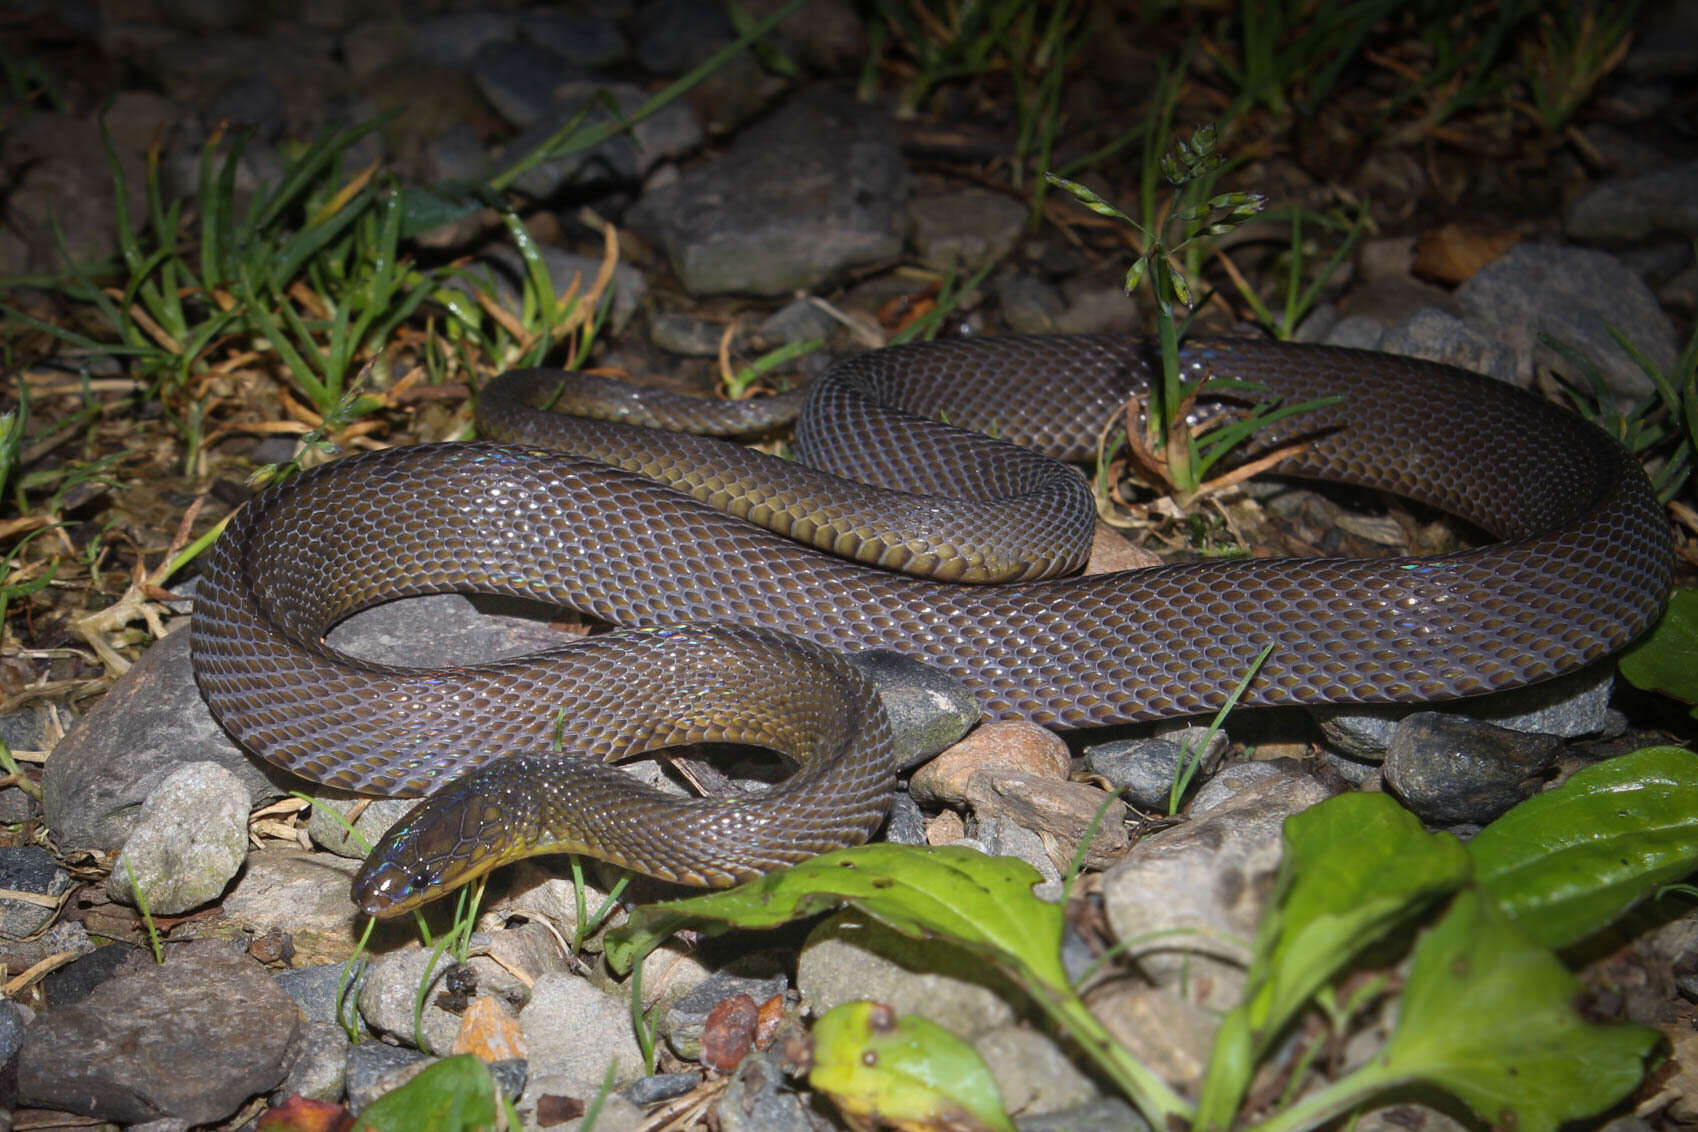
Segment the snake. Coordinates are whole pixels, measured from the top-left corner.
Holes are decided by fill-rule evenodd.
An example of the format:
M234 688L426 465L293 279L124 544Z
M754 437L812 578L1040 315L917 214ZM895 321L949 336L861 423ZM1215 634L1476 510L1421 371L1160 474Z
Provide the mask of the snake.
M479 426L498 442L422 443L348 455L257 494L234 517L205 562L193 614L192 662L210 711L244 748L308 780L361 793L425 799L387 834L354 881L355 902L371 915L395 915L516 857L566 849L688 885L726 886L872 836L895 787L889 720L847 651L888 648L947 671L974 692L986 719L1025 719L1060 730L1198 715L1220 708L1266 649L1241 706L1412 703L1457 699L1543 682L1616 652L1655 622L1671 589L1672 533L1644 471L1616 439L1568 410L1503 382L1438 363L1342 348L1225 338L1186 342L1178 374L1228 391L1197 412L1230 421L1247 400L1306 407L1255 429L1244 456L1285 452L1277 472L1393 493L1454 514L1490 537L1448 554L1370 558L1215 558L1098 575L1075 572L1094 518L1085 478L1065 461L1088 459L1105 424L1162 374L1157 352L1146 339L1112 336L968 337L868 351L835 363L800 395L733 403L702 438L662 430L699 424L700 399L622 386L577 406L579 376L535 368L498 376L479 395ZM403 668L352 657L325 643L327 629L358 610L399 597L451 591L510 595L568 607L615 628L535 655L444 669ZM679 798L636 783L615 763L639 753L704 740L774 749L797 764L792 776L758 793ZM775 427L796 408L796 462L766 455L725 436Z

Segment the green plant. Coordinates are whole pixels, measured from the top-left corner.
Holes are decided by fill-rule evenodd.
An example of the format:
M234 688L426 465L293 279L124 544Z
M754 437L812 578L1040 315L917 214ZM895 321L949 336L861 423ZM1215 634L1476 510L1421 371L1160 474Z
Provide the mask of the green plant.
M1430 834L1384 794L1345 794L1287 819L1281 867L1255 943L1243 1000L1223 1021L1195 1109L1111 1039L1081 1002L1059 963L1064 909L1031 895L1038 874L1025 864L964 849L871 845L839 851L729 891L640 908L609 939L609 963L625 971L682 925L711 932L768 928L846 902L904 934L964 949L1006 973L1156 1127L1226 1128L1234 1120L1264 1132L1313 1128L1414 1083L1443 1089L1493 1124L1540 1132L1605 1109L1639 1083L1658 1037L1641 1027L1589 1025L1570 1004L1577 985L1551 950L1597 934L1639 901L1698 866L1698 816L1689 804L1698 786L1698 756L1677 747L1648 748L1590 768L1507 813L1466 847L1447 834ZM1379 1054L1317 1089L1299 1080L1274 1112L1241 1112L1249 1077L1311 1003L1342 1029L1395 984L1381 976L1341 997L1334 983L1367 954L1386 964L1399 949L1409 950L1408 975L1401 980L1396 1025Z
M1256 675L1272 654L1275 646L1270 641L1247 667L1245 674L1210 721L1201 740L1187 743L1181 750L1180 764L1176 768L1169 794L1169 815L1177 814L1183 799L1226 718L1241 700Z
M1293 207L1265 213L1267 219L1287 218L1289 222L1289 241L1283 258L1285 270L1283 301L1277 311L1272 310L1224 252L1217 252L1217 258L1227 273L1240 297L1250 309L1258 323L1276 339L1286 341L1292 339L1304 318L1311 312L1333 275L1348 257L1368 227L1367 209L1358 207L1349 219ZM1343 235L1319 270L1309 271L1311 237L1305 235L1305 225L1311 225Z
M1537 15L1537 37L1523 40L1520 58L1532 105L1520 104L1548 133L1555 134L1565 129L1576 112L1586 103L1600 82L1625 59L1632 40L1632 26L1642 0L1614 3L1586 0L1581 4L1547 7Z
M1574 347L1541 332L1540 341L1563 356L1587 383L1584 392L1566 383L1561 387L1576 411L1613 436L1646 465L1659 501L1667 504L1676 498L1690 480L1698 437L1698 328L1692 333L1670 371L1664 372L1618 329L1610 327L1611 335L1651 382L1654 392L1624 410L1595 363Z
M1698 705L1698 590L1677 587L1671 595L1665 614L1648 634L1621 654L1618 663L1621 674L1638 688L1668 696L1690 705ZM1698 706L1691 713L1698 719Z
M1375 0L1338 4L1316 4L1308 0L1241 0L1234 18L1203 49L1213 64L1240 92L1223 116L1230 123L1258 104L1281 122L1294 113L1304 118L1311 117L1328 96L1343 71L1358 59L1375 26L1407 5L1403 0Z
M151 914L148 901L137 881L128 858L122 858L130 891L142 918L156 964L163 964L162 947L156 924Z
M1159 373L1149 392L1142 438L1129 428L1143 470L1156 476L1170 490L1187 499L1211 486L1205 481L1214 466L1262 428L1288 416L1331 403L1327 398L1286 406L1270 400L1256 405L1243 417L1218 417L1196 431L1187 424L1187 414L1203 392L1255 392L1254 385L1212 378L1201 383L1187 382L1180 373L1180 341L1183 329L1174 308L1192 303L1193 287L1179 254L1206 237L1222 235L1262 209L1264 201L1258 194L1238 192L1206 195L1222 162L1215 149L1215 130L1207 125L1162 158L1160 166L1170 184L1178 191L1169 216L1160 215L1148 176L1144 196L1145 222L1136 221L1084 186L1046 173L1051 182L1069 192L1091 211L1127 224L1139 238L1142 246L1125 279L1129 292L1148 280L1155 309ZM1162 129L1148 135L1152 143L1166 134ZM1170 224L1179 226L1177 236L1167 235Z

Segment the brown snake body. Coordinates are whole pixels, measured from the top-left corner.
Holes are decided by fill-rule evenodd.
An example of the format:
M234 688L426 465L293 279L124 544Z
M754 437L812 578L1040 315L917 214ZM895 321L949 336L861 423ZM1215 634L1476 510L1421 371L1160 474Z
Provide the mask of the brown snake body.
M354 456L304 474L250 503L214 548L196 606L195 669L214 714L252 751L315 780L366 792L419 795L477 768L448 817L410 817L383 848L407 852L369 865L357 891L374 912L423 892L424 859L458 876L543 847L583 848L662 876L718 885L867 836L882 813L892 774L875 714L841 704L865 691L829 654L772 630L836 649L890 647L947 669L978 691L988 717L1023 717L1063 728L1197 714L1218 707L1265 644L1275 647L1245 699L1250 704L1413 702L1461 697L1539 682L1610 653L1646 629L1670 588L1671 533L1641 470L1615 442L1575 416L1498 382L1432 363L1344 350L1220 340L1186 348L1188 367L1257 383L1290 402L1337 394L1341 402L1257 434L1260 447L1309 439L1280 471L1384 489L1457 513L1501 541L1437 558L1231 560L988 586L912 577L801 546L638 473L678 474L683 489L884 565L933 565L956 577L1021 576L1029 567L1000 549L1000 524L1038 526L1040 553L1067 562L1090 518L1058 514L1079 491L1077 474L936 421L938 416L1077 459L1103 422L1149 375L1146 345L1125 338L975 339L874 352L839 364L812 394L797 444L833 475L750 500L744 490L790 468L720 441L657 437L623 426L591 442L640 471L541 450L542 431L580 427L527 407L553 380L522 373L487 391L484 411L523 445L423 445ZM464 589L544 599L622 626L740 625L754 628L618 634L537 657L434 673L357 662L322 645L325 628L353 611L395 596ZM699 737L752 742L794 752L808 769L757 800L677 802L627 794L600 760ZM1036 520L1007 519L996 502L927 549L910 532L941 507L927 492L1036 499ZM891 531L879 524L880 499L839 504L837 473L878 480L905 493ZM680 690L648 692L647 658L682 674ZM548 754L557 714L564 706L570 761ZM641 394L614 416L641 421L655 397ZM824 729L825 742L772 715L777 710ZM755 708L736 707L738 684L764 689ZM638 720L633 697L676 718ZM871 744L844 739L848 727L871 727ZM520 851L495 850L495 836L517 839Z

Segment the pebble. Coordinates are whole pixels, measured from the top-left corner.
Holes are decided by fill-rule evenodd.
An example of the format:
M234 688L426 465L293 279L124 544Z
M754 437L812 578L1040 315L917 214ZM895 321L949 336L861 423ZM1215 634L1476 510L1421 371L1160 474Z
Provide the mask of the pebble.
M1023 1025L1009 1025L981 1034L973 1043L996 1082L1005 1110L1031 1116L1068 1110L1099 1100L1102 1094L1065 1050L1052 1037Z
M704 1028L713 1012L722 1002L740 996L747 998L756 1006L789 990L789 981L783 971L782 961L778 957L756 953L741 957L713 973L676 1000L661 1018L661 1032L675 1053L684 1060L694 1060L701 1052Z
M968 785L967 798L979 819L1002 817L1055 843L1050 859L1059 867L1068 868L1088 829L1093 831L1083 862L1088 868L1106 868L1125 854L1129 844L1125 821L1127 814L1124 804L1098 788L1082 783L1047 779L1020 772L988 769L975 772Z
M1173 786L1183 765L1192 761L1198 768L1192 782L1193 789L1206 781L1209 771L1230 743L1224 732L1216 732L1213 741L1205 748L1206 728L1194 727L1179 730L1167 736L1117 741L1084 747L1085 768L1106 780L1110 787L1121 791L1121 797L1132 806L1145 812L1168 813Z
M29 894L55 901L72 886L71 877L46 850L36 846L0 846L0 889ZM57 904L46 905L20 899L0 898L0 933L7 941L31 936L47 927L57 915Z
M166 963L151 965L101 984L79 1003L43 1013L25 1033L17 1064L19 1103L128 1123L172 1117L190 1124L213 1124L231 1115L254 1094L265 1093L282 1081L295 1048L301 1023L293 1005L262 968L222 941L200 941L169 949Z
M956 742L979 718L982 710L974 693L947 672L890 649L870 649L846 654L846 659L872 680L890 721L898 769L910 769Z
M631 1083L646 1072L639 1047L632 1032L629 1004L580 978L566 973L550 973L537 980L520 1017L533 1077L572 1082L573 1095L589 1097L599 1089L610 1064L614 1066L614 1086Z
M238 777L215 762L193 762L177 768L150 793L105 885L109 898L133 907L143 901L153 915L178 915L216 900L244 863L248 846L248 789Z
M887 1004L899 1014L919 1013L966 1040L1014 1021L1013 1003L1020 1001L1019 993L980 958L937 941L913 940L851 910L829 917L810 932L797 960L797 988L809 1013L816 1018L846 1001L873 1000Z
M1403 719L1395 729L1382 771L1387 788L1424 821L1441 825L1486 824L1536 792L1549 775L1562 745L1556 736L1533 735L1434 712L1420 712Z
M1208 1010L1225 1010L1236 1004L1243 984L1248 941L1253 940L1281 858L1284 819L1329 797L1328 789L1304 772L1263 764L1247 764L1260 767L1262 780L1232 793L1190 821L1142 839L1122 861L1104 874L1101 886L1105 915L1119 940L1133 941L1130 953L1157 985L1172 990L1186 988L1188 1000ZM1230 781L1216 793L1232 788Z
M1070 767L1070 755L1065 742L1055 732L1025 721L996 721L983 724L915 772L910 780L909 793L921 806L962 808L968 804L968 790L974 775L984 770L1013 771L1054 780L1066 780Z

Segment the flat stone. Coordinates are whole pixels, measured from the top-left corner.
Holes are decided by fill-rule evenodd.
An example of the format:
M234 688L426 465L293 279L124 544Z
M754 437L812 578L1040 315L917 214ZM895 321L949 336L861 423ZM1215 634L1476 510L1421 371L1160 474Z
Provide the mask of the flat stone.
M18 1060L18 1095L20 1103L129 1123L174 1118L196 1125L217 1123L235 1112L250 1096L267 1092L281 1081L293 1057L301 1023L293 1004L260 965L222 942L202 941L169 950L168 960L103 983L78 1004L43 1013L28 1030Z

